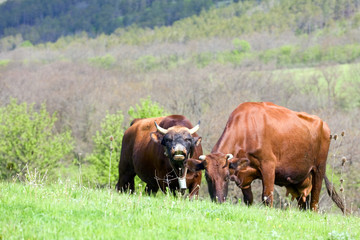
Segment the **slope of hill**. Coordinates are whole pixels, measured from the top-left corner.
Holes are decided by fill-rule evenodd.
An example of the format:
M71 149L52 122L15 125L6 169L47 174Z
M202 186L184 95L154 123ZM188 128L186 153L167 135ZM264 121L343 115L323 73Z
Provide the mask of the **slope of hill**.
M92 0L53 0L49 1L29 0L11 0L0 5L0 37L21 33L25 39L34 43L50 41L55 41L61 36L71 35L83 31L87 32L91 37L101 33L109 34L119 27L124 27L135 24L141 27L152 27L157 26L170 25L175 21L195 14L199 14L202 10L206 10L217 3L224 1L214 0L179 0L175 1L157 0L110 0L106 1Z
M112 113L120 110L126 113L129 108L148 96L166 109L168 113L185 114L194 124L200 119L202 123L200 133L203 138L204 152L208 152L216 142L222 131L229 114L240 103L246 101L270 101L297 111L305 111L319 116L330 125L333 134L345 130L347 134L338 149L331 148L329 156L339 155L327 164L339 178L343 175L346 200L355 207L360 207L359 195L360 187L357 171L360 165L360 150L358 146L360 135L360 123L358 119L360 108L360 29L359 0L323 0L305 1L266 0L261 1L243 1L207 11L175 22L170 26L143 28L134 25L127 28L118 28L111 34L102 34L95 36L85 33L61 37L54 42L47 42L33 45L30 41L24 41L25 34L0 38L0 105L6 105L12 97L39 106L44 102L51 113L58 112L57 129L71 129L76 141L76 151L88 156L92 151L92 137L100 128L101 121L108 111ZM342 156L347 156L349 164L342 168L340 160ZM70 158L65 160L67 166L73 166ZM122 127L129 127L129 122L125 119ZM341 183L336 180L335 184L338 188ZM39 36L35 30L33 36Z
M0 213L2 217L0 221L0 236L4 239L66 239L70 238L81 239L293 239L299 237L303 239L358 239L360 235L360 230L358 226L359 218L355 216L344 216L337 214L320 214L309 212L301 212L291 205L284 209L269 209L261 205L249 207L237 204L216 204L207 199L190 201L180 198L159 194L155 198L139 194L135 195L122 194L106 189L92 189L66 181L66 182L45 186L29 184L9 183L0 183Z

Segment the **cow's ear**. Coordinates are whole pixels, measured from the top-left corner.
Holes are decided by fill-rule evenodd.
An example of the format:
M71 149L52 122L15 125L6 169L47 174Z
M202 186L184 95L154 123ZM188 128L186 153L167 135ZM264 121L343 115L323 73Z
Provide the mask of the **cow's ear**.
M203 170L206 168L207 164L206 160L202 160L194 159L191 158L186 160L185 165L189 170L193 172Z
M194 140L195 146L201 145L200 144L202 140L202 137L194 137Z
M157 143L161 143L161 142L163 138L164 137L156 132L151 132L150 135L151 139L155 142Z
M249 165L250 162L249 159L245 158L234 158L229 161L229 168L232 169L237 170L241 170L245 168Z

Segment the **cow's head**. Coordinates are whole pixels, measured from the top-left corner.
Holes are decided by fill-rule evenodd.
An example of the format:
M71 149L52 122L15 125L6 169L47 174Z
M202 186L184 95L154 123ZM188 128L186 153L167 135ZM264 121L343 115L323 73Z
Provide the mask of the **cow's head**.
M155 125L158 131L150 133L150 136L153 141L159 143L164 146L165 151L165 155L168 156L175 168L176 167L184 167L184 161L193 155L196 146L198 146L201 142L201 137L195 137L191 136L199 129L200 122L194 127L190 129L186 127L182 126L174 126L167 129L161 128L155 121Z
M221 203L225 201L227 196L229 180L234 173L234 169L232 168L240 169L247 166L249 164L249 160L244 158L234 158L232 154L213 153L206 155L202 155L197 159L189 159L186 161L186 165L190 171L194 171L205 170L205 176L208 184L208 188L210 196L213 201L217 201Z

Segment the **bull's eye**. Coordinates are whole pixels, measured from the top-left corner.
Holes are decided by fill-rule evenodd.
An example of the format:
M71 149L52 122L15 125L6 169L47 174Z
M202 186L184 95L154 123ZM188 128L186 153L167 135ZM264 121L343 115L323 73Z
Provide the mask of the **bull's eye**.
M191 143L192 141L192 139L190 138L189 138L185 139L185 140Z

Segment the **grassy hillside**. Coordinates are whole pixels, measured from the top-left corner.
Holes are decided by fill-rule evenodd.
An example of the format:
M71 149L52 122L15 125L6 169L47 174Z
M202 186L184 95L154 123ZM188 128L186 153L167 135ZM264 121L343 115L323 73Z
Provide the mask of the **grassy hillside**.
M359 217L347 217L340 215L318 214L310 212L301 212L290 206L287 210L273 209L255 206L249 208L242 205L223 204L219 205L206 200L200 200L190 201L160 194L155 198L142 195L134 195L118 194L112 190L102 189L90 189L67 181L48 186L30 184L8 183L0 182L0 239L116 239L259 239L293 239L299 237L303 239L359 239L360 231L358 227Z
M87 159L94 154L94 135L100 130L102 120L108 114L122 112L124 120L111 125L111 132L122 131L129 126L131 117L127 113L130 107L149 97L171 114L183 114L194 124L201 120L200 133L205 154L209 152L220 136L229 115L240 103L247 101L269 101L297 111L303 111L317 115L329 124L332 134L347 132L341 143L333 140L329 153L328 168L334 176L333 180L337 190L343 185L347 204L360 208L360 183L357 171L360 166L360 124L358 120L360 112L360 54L359 3L354 0L267 1L240 1L234 4L221 6L175 22L169 26L146 28L135 26L119 28L112 33L95 35L84 32L61 37L54 42L35 44L14 28L14 35L0 38L0 106L7 106L14 97L20 102L34 103L34 109L39 110L44 102L50 114L58 112L54 131L71 130L75 143L74 151L56 163L62 168L56 169L73 179L78 179L78 167L92 165ZM117 180L118 151L114 153L112 182ZM261 183L253 186L256 195L254 200L259 201L261 193ZM238 199L243 197L237 188L231 191ZM9 152L16 152L12 146L20 147L11 141ZM341 159L345 156L348 160L345 166L341 166ZM47 28L62 36L55 26ZM283 204L279 194L276 199L277 206ZM321 205L328 206L326 198L322 198ZM91 179L95 182L100 181L98 176ZM204 183L203 195L208 194ZM40 37L35 30L31 36ZM98 169L106 173L108 169ZM32 157L32 151L26 151Z

